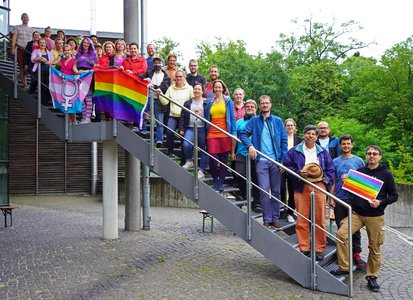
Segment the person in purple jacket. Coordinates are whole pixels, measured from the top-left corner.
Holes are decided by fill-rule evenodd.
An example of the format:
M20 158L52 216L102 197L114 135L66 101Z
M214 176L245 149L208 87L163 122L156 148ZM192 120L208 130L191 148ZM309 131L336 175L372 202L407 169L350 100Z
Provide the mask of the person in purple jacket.
M313 125L306 125L304 128L304 141L289 150L283 162L286 167L298 174L302 177L307 179L320 188L327 191L331 190L333 185L335 176L333 163L330 155L328 151L316 143L318 132L317 128ZM310 227L308 222L305 218L310 219L310 192L315 191L315 222L320 228L316 227L316 235L315 239L316 243L316 260L320 261L324 259L324 254L326 247L325 216L326 212L326 196L319 190L299 179L289 174L289 176L293 183L294 191L294 196L297 214L296 234L300 251L306 256L310 256ZM314 166L320 169L320 177L312 178L308 165Z

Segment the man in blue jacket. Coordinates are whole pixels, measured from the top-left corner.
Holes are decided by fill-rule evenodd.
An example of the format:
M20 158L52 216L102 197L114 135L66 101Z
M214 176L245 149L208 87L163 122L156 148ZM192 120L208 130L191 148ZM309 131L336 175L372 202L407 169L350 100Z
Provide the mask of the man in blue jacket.
M261 113L259 116L252 118L240 135L240 139L247 148L249 156L256 161L256 169L259 187L264 190L260 192L260 200L263 213L263 222L265 227L279 229L281 226L279 221L280 217L280 183L281 177L280 168L265 157L258 155L257 150L273 160L281 163L287 152L287 137L285 128L282 119L271 114L271 98L266 95L262 95L259 99L259 106ZM271 196L268 194L271 190ZM251 136L251 140L247 137Z

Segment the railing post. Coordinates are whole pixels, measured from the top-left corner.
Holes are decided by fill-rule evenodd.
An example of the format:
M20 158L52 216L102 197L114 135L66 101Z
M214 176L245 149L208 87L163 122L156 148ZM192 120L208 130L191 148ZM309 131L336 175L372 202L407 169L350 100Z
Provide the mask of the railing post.
M152 167L154 166L155 152L155 148L154 150L155 144L155 133L154 128L155 128L154 124L155 120L154 111L154 96L152 91L148 87L147 94L149 95L150 111L150 166ZM159 124L157 124L157 126L162 126Z
M353 251L352 246L353 248L352 235L352 210L350 206L348 209L348 242L349 262L349 285L348 283L349 291L349 297L353 297Z
M112 125L113 137L117 137L118 132L117 121L117 120L118 119L114 118L112 120Z
M150 228L150 223L151 219L150 212L150 171L148 166L144 165L143 166L143 174L144 172L143 181L143 230L149 230Z
M42 86L41 77L41 64L39 61L37 64L38 68L37 69L38 75L37 73L38 81L38 85L37 83L38 89L38 96L37 117L39 119L41 119L42 115L41 110L41 84Z
M66 113L64 114L65 126L65 141L68 141L69 137L69 131L68 118L68 114Z
M247 178L246 184L246 188L247 208L247 238L250 242L252 236L251 219L251 196L252 198L251 191L252 186L251 181L251 159L249 155L247 153L246 160L246 180Z
M311 288L312 290L316 290L317 286L316 263L316 224L315 219L316 221L315 210L315 191L313 190L310 194L310 199L311 207L310 205L311 222L310 233L311 245L310 250L311 248Z
M194 126L193 128L194 132L193 133L194 139L193 152L194 172L195 179L194 184L194 199L197 201L199 197L199 189L198 170L198 133L197 118L195 118Z
M18 83L17 66L17 48L16 46L14 57L14 86L13 84L14 92L14 99L17 99L17 87Z

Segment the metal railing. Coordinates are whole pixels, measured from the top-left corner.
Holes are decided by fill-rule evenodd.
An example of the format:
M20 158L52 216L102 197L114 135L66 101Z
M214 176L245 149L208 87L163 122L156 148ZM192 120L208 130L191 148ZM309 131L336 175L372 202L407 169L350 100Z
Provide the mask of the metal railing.
M246 177L227 166L227 168L246 181L247 185L247 238L251 240L251 187L255 187L269 196L274 200L279 202L291 210L311 224L310 236L311 244L311 266L312 288L316 289L317 285L316 272L316 261L315 236L316 228L323 231L337 242L345 243L332 234L315 223L315 193L311 191L310 199L311 205L310 212L311 216L308 218L301 214L254 183L252 182L251 171L251 159L248 154L246 157ZM331 198L346 208L348 212L348 226L349 230L348 237L349 271L349 283L348 288L349 292L349 296L353 296L353 271L352 267L353 263L352 250L352 209L350 205L313 183L302 177L282 164L274 160L256 149L257 153L289 174L309 185L315 189L323 193L326 197L326 199ZM175 135L193 145L194 151L194 175L196 178L194 189L195 200L197 200L199 187L198 182L198 167L197 156L198 151L202 151L211 159L218 160L212 156L206 151L198 147L198 140L195 134L197 131L197 124L196 120L200 120L236 141L238 143L243 143L239 138L229 133L202 117L198 115L172 99L161 94L157 97L163 97L182 109L194 116L195 120L194 125L194 141L189 141L161 122L155 121L168 130L173 131ZM154 164L155 150L155 141L154 137L155 133L154 98L156 91L152 88L148 87L149 102L150 108L150 141L151 145L150 150L150 163L152 168Z

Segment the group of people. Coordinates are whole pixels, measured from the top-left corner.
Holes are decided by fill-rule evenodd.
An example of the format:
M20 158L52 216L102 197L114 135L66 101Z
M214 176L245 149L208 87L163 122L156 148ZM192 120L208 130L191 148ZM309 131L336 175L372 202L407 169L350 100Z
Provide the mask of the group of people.
M287 222L296 222L296 232L299 250L306 256L310 256L310 193L315 192L315 221L317 225L315 243L317 261L323 260L326 247L325 215L327 197L322 191L330 192L353 207L353 251L355 264L362 268L360 230L365 225L369 241L369 250L366 279L371 290L376 291L380 288L376 280L381 262L380 247L384 241L384 209L398 199L392 174L380 162L383 153L380 147L371 144L366 150L366 164L358 157L352 154L353 138L349 133L337 138L330 135L331 128L327 122L320 122L317 126L309 124L304 127L302 138L297 135L296 122L290 118L284 120L271 113L272 99L267 95L259 96L258 103L252 99L244 100L245 94L242 88L235 89L231 97L226 84L221 80L218 66L210 66L209 71L209 81L198 72L198 62L194 59L190 60L187 74L176 66L177 55L169 54L166 64L163 58L156 55L156 47L152 44L147 45L147 58L139 56L137 43L126 44L123 40L99 44L96 36L65 39L64 32L60 31L54 41L50 39L51 27L46 28L43 36L28 27L28 14L22 14L22 24L13 30L12 49L14 54L17 45L27 45L26 50L30 55L25 54L21 48L17 48L16 54L21 68L20 79L25 85L24 72L28 70L33 76L31 82L35 82L39 62L43 75L41 79L46 81L48 65L58 65L63 73L73 75L99 67L116 67L149 82L154 98L154 117L157 122L155 140L157 148L166 148L170 156L175 155L175 135L183 136L180 156L183 167L187 169L194 167L193 156L194 128L197 128L198 145L201 150L198 178L203 179L209 163L209 172L213 179L213 188L221 193L228 170L228 159L232 161L231 166L236 172L234 178L239 190L237 197L245 199L247 194L246 175L247 156L251 158L252 197L252 210L263 214L263 226L277 230L282 228L280 221L280 206L287 206ZM341 188L350 169L378 178L384 183L375 201L369 202ZM338 229L337 236L343 243L337 242L339 269L331 271L335 276L348 274L348 233L347 210L340 204L330 200L330 204L334 209ZM92 110L92 92L85 99L83 122L90 122ZM299 176L294 176L271 161L275 160ZM168 127L166 134L166 145L164 145L164 124ZM302 178L313 183L308 185ZM231 138L236 136L241 142ZM196 116L204 118L206 122Z

